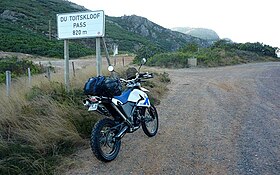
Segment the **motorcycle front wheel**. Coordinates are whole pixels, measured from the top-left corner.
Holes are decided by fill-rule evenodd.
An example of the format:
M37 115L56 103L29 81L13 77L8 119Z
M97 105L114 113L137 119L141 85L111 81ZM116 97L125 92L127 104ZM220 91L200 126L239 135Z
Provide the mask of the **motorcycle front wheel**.
M121 140L115 141L114 137L118 132L117 130L113 129L112 129L115 125L114 121L108 118L103 118L97 122L92 130L90 143L91 141L91 149L94 154L97 158L98 159L104 162L108 162L114 160L117 156L119 152L121 145Z
M157 111L155 107L156 106L151 105L151 107L150 107L145 110L144 119L142 121L142 128L144 132L147 136L152 137L156 135L158 130L159 124Z

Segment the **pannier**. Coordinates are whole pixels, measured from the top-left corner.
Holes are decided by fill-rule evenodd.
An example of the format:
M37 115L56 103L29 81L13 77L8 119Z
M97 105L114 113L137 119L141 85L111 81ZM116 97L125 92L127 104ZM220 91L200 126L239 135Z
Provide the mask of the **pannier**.
M122 91L122 86L119 80L119 79L108 77L103 76L99 76L97 77L93 77L91 78L85 83L84 88L84 94L87 95L103 96L108 97L118 96L121 95Z

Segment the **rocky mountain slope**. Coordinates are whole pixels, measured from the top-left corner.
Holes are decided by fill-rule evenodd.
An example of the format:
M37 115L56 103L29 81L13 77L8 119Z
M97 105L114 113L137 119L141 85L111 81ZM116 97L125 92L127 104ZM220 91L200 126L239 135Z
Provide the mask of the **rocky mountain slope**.
M217 33L214 31L210 29L202 28L198 28L182 27L175 27L177 28L172 28L173 31L177 31L185 34L190 35L194 37L197 37L205 40L212 41L216 41L220 39Z
M53 56L58 57L62 56L63 50L63 41L56 41L57 33L56 14L83 11L87 10L86 8L64 0L8 0L1 0L0 5L0 44L0 51L18 52L48 56ZM210 45L209 41L164 28L150 21L146 18L133 15L133 16L114 17L106 16L106 32L105 37L110 49L113 44L119 44L119 51L135 52L143 46L155 46L163 49L167 51L173 51L191 42L194 42L201 46L206 47ZM70 46L70 54L76 52L72 57L77 57L93 53L95 43L95 39L85 39L81 40L72 40L75 46Z
M146 18L134 15L130 16L124 16L115 18L111 17L106 18L115 24L128 31L139 35L147 39L154 44L158 45L166 50L176 50L181 47L187 44L188 43L196 43L201 46L205 47L209 46L209 41L196 37L167 29L157 24L150 21Z

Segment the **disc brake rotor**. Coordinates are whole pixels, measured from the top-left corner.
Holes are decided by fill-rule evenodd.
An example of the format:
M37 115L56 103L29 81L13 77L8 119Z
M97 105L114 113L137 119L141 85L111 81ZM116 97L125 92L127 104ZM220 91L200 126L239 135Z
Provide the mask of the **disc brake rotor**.
M111 149L113 147L115 143L113 139L113 137L116 135L112 132L114 131L112 131L108 133L106 139L106 143Z

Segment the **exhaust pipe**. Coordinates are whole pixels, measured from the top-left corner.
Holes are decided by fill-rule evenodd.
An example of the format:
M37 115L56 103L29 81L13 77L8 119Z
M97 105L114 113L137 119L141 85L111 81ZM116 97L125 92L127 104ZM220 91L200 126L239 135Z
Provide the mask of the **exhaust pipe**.
M83 105L85 106L89 106L90 104L89 100L87 99L85 100L83 100Z
M125 135L128 129L128 126L124 126L120 132L114 137L118 140L119 140Z

